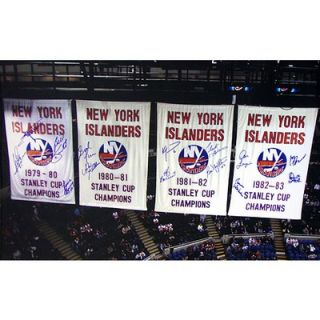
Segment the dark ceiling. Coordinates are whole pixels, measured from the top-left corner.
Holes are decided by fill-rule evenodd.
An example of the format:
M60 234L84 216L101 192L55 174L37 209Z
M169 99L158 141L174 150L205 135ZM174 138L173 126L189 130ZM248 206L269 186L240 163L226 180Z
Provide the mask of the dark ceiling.
M3 97L46 98L69 98L124 100L159 101L182 103L231 103L233 94L237 96L237 103L281 106L312 107L318 102L319 90L319 76L320 66L319 61L213 61L208 61L0 61L0 78Z

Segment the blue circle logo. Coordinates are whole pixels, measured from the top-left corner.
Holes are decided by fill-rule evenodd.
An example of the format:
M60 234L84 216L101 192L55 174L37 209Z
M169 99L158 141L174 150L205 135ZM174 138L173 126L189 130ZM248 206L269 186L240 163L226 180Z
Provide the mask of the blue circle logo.
M41 166L45 166L49 164L52 161L53 157L53 151L51 146L46 140L42 139L33 139L27 146L27 155L30 161L36 165Z
M286 155L279 149L275 148L268 148L268 149L260 153L260 154L257 161L257 166L258 170L263 176L268 177L275 177L279 175L284 171L286 167L287 161Z
M99 150L99 157L100 161L103 165L109 169L118 169L120 168L126 163L127 159L127 152L124 146L120 143L116 141L108 141L102 145L101 146Z
M197 174L202 172L207 167L208 163L208 155L205 149L200 146L196 145L189 145L182 149L179 155L178 161L181 168L184 172L191 174Z

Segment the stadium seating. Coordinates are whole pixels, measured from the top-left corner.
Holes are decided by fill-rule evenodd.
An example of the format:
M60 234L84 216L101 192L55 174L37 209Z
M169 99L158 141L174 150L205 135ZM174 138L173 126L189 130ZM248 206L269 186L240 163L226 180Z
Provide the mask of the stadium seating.
M5 217L1 230L3 238L2 249L2 259L63 259L62 255L40 234L36 227L37 218L45 219L61 236L64 240L71 244L74 250L84 259L97 260L101 259L142 260L150 255L139 238L125 213L116 210L88 207L79 209L74 206L70 206L41 203L37 205L39 216L35 215L34 202L15 202L8 200L6 204L6 209L8 213ZM269 219L226 217L216 216L213 220L220 237L227 235L237 236L225 247L227 260L276 260L275 248L272 240L265 236L272 231ZM175 246L209 237L205 221L205 216L161 213L150 211L137 213L140 220L147 229L149 234L158 245L162 252L169 247ZM311 169L306 187L301 220L281 220L282 233L290 233L293 239L295 234L314 235L320 234L320 225L319 214L320 208L317 176ZM298 247L288 242L285 246L286 254L289 260L319 260L319 241L304 239L299 241ZM202 245L197 245L174 251L167 256L166 260L213 260L217 259L215 249L204 251ZM242 235L246 236L253 234L258 243L252 244L247 237L238 237ZM18 216L17 212L25 212ZM256 234L264 234L261 238Z
M76 209L68 210L66 206L63 211L60 206L61 211L59 215L50 213L50 209L43 210L43 214L53 227L55 227L66 240L72 243L74 249L83 259L98 260L105 259L128 260L142 260L149 255L130 223L125 214L109 209L102 209L106 211L102 215L98 208L89 208L81 211ZM57 206L56 210L60 210Z
M298 238L288 238L286 241L286 250L287 256L289 260L320 260L320 240L296 239Z
M148 230L149 233L162 250L170 246L175 246L180 244L189 242L208 237L208 232L207 232L203 217L198 215L191 215L160 213L152 211L150 212L140 213L140 218L144 225Z
M167 256L167 260L216 260L217 258L213 241L205 241L204 243L189 246L189 247L178 250L175 251Z
M1 227L1 232L3 241L1 241L1 259L8 260L62 260L63 256L58 251L54 249L50 242L41 235L36 227L36 223L38 218L33 212L32 203L19 203L14 205L9 199L4 205L4 209L7 213L4 217Z
M236 217L221 217L217 216L215 219L216 225L220 236L227 234L240 234L261 233L269 233L272 231L269 219L246 218Z
M251 237L247 239L239 238L235 238L231 239L227 246L226 251L228 261L229 260L275 260L276 258L275 250L273 244L273 242L271 238L267 236L263 237Z

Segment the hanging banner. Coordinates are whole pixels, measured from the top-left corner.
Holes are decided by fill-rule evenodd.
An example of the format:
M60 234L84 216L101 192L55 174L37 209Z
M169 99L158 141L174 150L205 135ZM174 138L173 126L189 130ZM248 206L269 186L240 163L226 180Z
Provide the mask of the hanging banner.
M149 137L150 103L130 102L77 101L78 137L78 148L80 195L80 205L139 210L146 210L146 201Z
M301 212L304 192L317 114L318 109L296 108L291 109L286 108L239 106L237 139L232 194L229 215L236 216L242 216L287 219L301 219Z
M73 154L71 104L66 100L34 100L12 99L4 99L4 108L8 149L10 165L11 198L15 200L22 200L59 203L71 204L75 204L74 187Z
M158 119L157 165L156 204L155 210L164 212L221 215L226 215L226 210L231 148L233 116L233 106L191 105L160 104L157 110Z

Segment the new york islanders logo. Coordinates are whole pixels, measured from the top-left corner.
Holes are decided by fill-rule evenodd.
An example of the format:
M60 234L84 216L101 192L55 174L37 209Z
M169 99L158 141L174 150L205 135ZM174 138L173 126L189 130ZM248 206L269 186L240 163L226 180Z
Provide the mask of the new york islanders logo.
M109 169L118 169L120 168L126 163L127 159L127 152L124 146L120 143L116 141L108 141L102 145L99 150L99 157L100 161L103 165Z
M27 146L26 152L29 159L32 162L36 165L41 166L45 166L49 164L52 161L53 157L53 150L51 146L46 140L42 139L33 139Z
M258 158L257 162L257 166L258 170L263 176L268 177L275 177L279 175L285 170L287 161L286 155L279 149L275 148L268 148L268 149L262 152L261 153Z
M197 174L203 171L207 167L208 163L208 155L205 149L197 145L190 145L182 149L179 155L178 161L181 168L181 169L187 173L192 174Z

